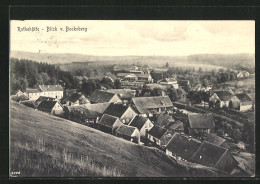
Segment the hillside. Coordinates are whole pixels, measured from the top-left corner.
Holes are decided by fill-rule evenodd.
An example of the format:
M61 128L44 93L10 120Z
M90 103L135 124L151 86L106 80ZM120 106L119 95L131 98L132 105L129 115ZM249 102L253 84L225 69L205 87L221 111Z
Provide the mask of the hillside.
M191 67L195 64L211 65L216 66L222 66L226 67L232 64L242 64L246 66L249 65L254 65L255 61L254 54L210 54L202 54L186 56L158 56L154 55L148 56L99 56L78 54L74 54L42 53L34 53L18 51L11 51L11 57L21 59L26 59L41 62L46 62L50 64L64 64L74 62L92 62L102 64L108 64L109 61L111 65L112 64L131 64L135 63L135 64L139 63L144 64L162 66L167 62L169 63L169 66L187 67ZM212 66L205 66L210 68Z
M15 172L17 171L21 173L17 175L13 173L12 176L35 176L49 177L53 176L62 177L82 176L89 177L100 177L104 176L109 177L155 177L198 176L202 177L209 176L221 176L220 172L209 168L197 165L184 166L171 159L159 150L138 145L88 127L63 119L49 115L45 113L34 110L12 101L10 104L10 171Z

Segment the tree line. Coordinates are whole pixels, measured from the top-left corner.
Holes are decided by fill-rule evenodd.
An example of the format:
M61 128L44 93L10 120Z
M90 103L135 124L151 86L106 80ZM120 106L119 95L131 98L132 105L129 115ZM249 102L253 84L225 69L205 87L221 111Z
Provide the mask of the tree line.
M77 88L78 86L78 81L73 76L70 72L63 71L57 66L45 63L32 61L31 60L11 58L10 61L10 87L11 93L15 93L18 90L24 91L27 88L37 88L39 84L40 85L46 85L51 84L49 85L62 84L66 88Z

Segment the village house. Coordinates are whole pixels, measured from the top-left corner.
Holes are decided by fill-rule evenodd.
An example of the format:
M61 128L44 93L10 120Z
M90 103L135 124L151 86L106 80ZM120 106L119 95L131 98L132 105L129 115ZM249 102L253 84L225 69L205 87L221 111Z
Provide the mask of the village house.
M138 97L132 98L131 104L134 106L138 114L145 117L149 117L153 115L154 114L159 114L162 112L172 110L173 106L173 105L169 97L167 96L154 96L152 97Z
M229 149L230 147L227 141L225 141L227 140L223 138L216 135L212 133L207 134L203 135L202 140L206 141L215 145L223 147Z
M194 135L192 134L205 133L210 133L212 129L213 129L215 125L214 123L214 119L212 113L207 113L203 114L199 113L188 113L188 126L189 134Z
M79 93L74 93L70 95L65 98L64 97L61 101L61 103L66 105L67 106L73 106L85 104L90 104L90 102L83 94Z
M210 85L206 86L206 87L201 84L197 84L195 87L194 86L192 90L198 92L207 92L211 90L213 86L214 85Z
M166 78L162 80L160 80L156 83L163 85L169 85L174 87L174 89L178 89L178 83L176 79L174 78Z
M78 113L76 112L80 112L82 113L82 117L81 121L84 123L89 124L96 124L102 116L103 115L105 110L106 110L110 103L106 102L107 103L88 104L81 105L75 106L71 106L67 107L68 109L68 118L74 120L78 120L79 117L77 115ZM75 117L74 115L75 113Z
M60 102L56 101L50 101L44 100L38 105L37 109L41 111L48 112L55 115L62 115L64 112L62 105L61 106Z
M230 99L230 103L229 107L243 112L244 111L251 110L253 106L253 102L251 98L246 94L240 93L242 94L236 94Z
M118 104L111 103L104 112L104 114L106 114L114 116L119 118L124 124L128 124L137 114L131 107L126 105Z
M147 118L138 116L135 116L129 124L131 126L135 127L139 130L140 134L141 137L143 138L147 138L147 132L154 126L152 122Z
M152 142L161 147L165 147L171 138L172 138L173 134L172 132L164 128L154 125L147 133L147 138Z
M63 87L60 85L39 85L39 88L37 89L26 89L26 93L30 100L35 100L39 98L40 96L53 97L51 98L61 99L63 96Z
M58 99L50 97L42 96L40 96L36 101L35 99L35 104L37 108L39 104L43 101L58 101Z
M124 79L120 81L121 85L121 88L125 88L136 89L142 88L145 84L145 82L143 81L132 81L124 80Z
M208 167L212 167L229 173L230 172L235 168L237 167L238 163L234 158L230 152L229 153L228 149L218 146L208 142L204 141L194 153L189 161L204 165Z
M88 98L88 100L92 103L101 103L108 102L113 103L111 102L116 103L114 102L118 103L122 103L122 101L118 95L114 93L106 92L108 91L99 90L95 90Z
M129 103L134 96L135 98L136 92L137 91L130 89L108 89L107 92L113 93L119 95L120 99L122 99L124 103Z
M174 119L176 120L169 122L169 124L165 126L165 128L173 132L185 133L184 132L184 125L182 121L178 119Z
M190 136L184 135L185 134L174 133L174 134L166 146L166 150L165 150L167 155L172 157L176 160L189 161L189 160L193 154L199 147L201 143L201 141Z
M215 91L209 99L209 102L211 102L213 106L214 107L221 108L225 107L229 107L229 103L231 99L233 96L233 94L227 91L216 91L216 93Z
M167 126L169 123L174 122L174 120L170 114L166 112L162 112L162 113L158 115L155 119L151 118L154 122L154 124L158 126L163 127Z
M100 121L97 122L98 128L102 131L108 133L110 133L114 135L116 130L117 130L117 128L121 126L122 124L123 126L123 124L118 117L113 116L105 114L101 117Z
M135 143L140 144L140 134L139 130L135 127L126 125L120 125L122 126L118 126L120 127L116 129L115 134L118 137L120 137Z

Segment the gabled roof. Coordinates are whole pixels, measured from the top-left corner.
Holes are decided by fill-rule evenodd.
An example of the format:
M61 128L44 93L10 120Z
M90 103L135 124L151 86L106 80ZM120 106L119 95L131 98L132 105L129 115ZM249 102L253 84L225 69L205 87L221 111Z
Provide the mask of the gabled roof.
M53 91L63 91L63 87L60 85L39 85L39 88L42 89L40 90L44 92Z
M164 128L170 129L168 130L179 131L184 131L184 129L183 122L179 120L175 120L177 121L171 122Z
M125 113L128 108L130 108L130 107L125 105L119 104L117 104L111 103L104 112L104 114L113 115L111 116L119 117L119 118Z
M169 97L167 96L156 96L152 97L140 97L132 98L132 101L133 103L136 107L138 111L142 114L144 113L145 114L147 113L147 109L157 108L164 107L172 107L173 105Z
M134 94L133 94L131 89L108 89L107 92L113 93L119 95L121 99L130 99L134 97Z
M164 136L167 131L167 129L154 125L148 132L148 134L149 134L158 139L160 139Z
M90 103L88 99L82 94L76 93L74 93L72 94L66 98L65 97L62 101L62 103L66 103L66 101L69 101L75 103L78 99L80 104Z
M218 136L214 134L210 133L211 134L205 134L203 138L204 140L210 143L214 144L218 146L221 146L226 140L225 139Z
M209 129L214 127L214 119L212 113L203 114L199 113L188 113L188 117L190 128L200 129L201 128L205 129Z
M45 100L41 101L41 102L38 106L37 108L41 110L41 109L44 110L51 112L51 111L55 105L55 104L59 102L55 101L50 101Z
M165 112L166 113L161 113L154 122L154 124L158 126L163 127L167 126L170 122L174 121L171 116L167 113Z
M118 118L110 115L105 114L101 117L100 121L96 122L99 124L107 127L112 128L115 122L118 120L120 121Z
M130 136L133 134L136 129L136 127L125 125L121 125L116 131L116 133L123 135Z
M226 101L230 100L232 96L235 96L233 94L227 91L217 91L215 92L221 101Z
M197 150L192 156L190 160L190 161L194 162L210 167L214 167L222 157L227 151L227 149L213 144L208 142L204 141Z
M107 103L102 103L90 104L86 104L75 106L70 106L68 107L69 111L77 110L79 111L83 111L87 109L87 110L96 112L100 114L104 114L105 109L106 110L110 103L106 102Z
M167 145L166 148L167 149L172 152L172 153L185 159L185 160L189 160L193 154L199 147L201 143L199 140L183 135L181 135L178 133L174 133L173 137L171 139Z
M235 94L236 97L242 102L252 101L250 97L246 94L242 94L244 93L240 94Z
M139 131L145 124L149 119L141 116L135 116L135 118L131 121L129 125L134 127L138 128Z
M88 100L89 98L89 101L97 103L100 103L109 102L116 94L101 90L96 90L89 96Z

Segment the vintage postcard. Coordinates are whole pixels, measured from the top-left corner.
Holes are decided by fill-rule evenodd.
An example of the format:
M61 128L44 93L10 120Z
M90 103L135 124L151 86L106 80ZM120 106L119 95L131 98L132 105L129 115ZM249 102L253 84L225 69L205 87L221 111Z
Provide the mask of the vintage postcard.
M255 177L255 21L229 20L214 21L152 20L10 20L10 123L10 177L158 177Z

